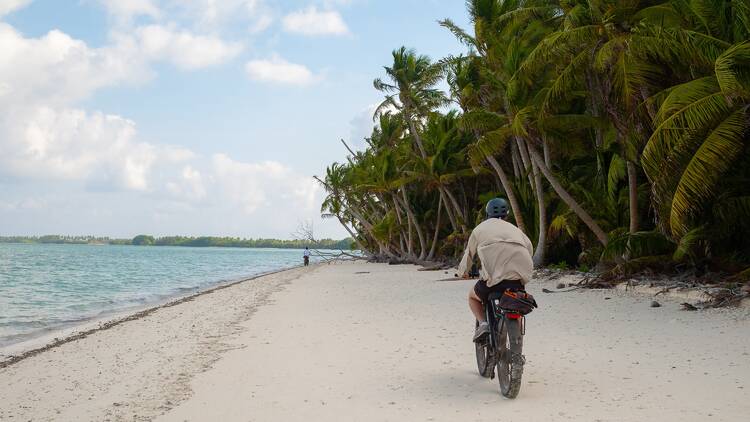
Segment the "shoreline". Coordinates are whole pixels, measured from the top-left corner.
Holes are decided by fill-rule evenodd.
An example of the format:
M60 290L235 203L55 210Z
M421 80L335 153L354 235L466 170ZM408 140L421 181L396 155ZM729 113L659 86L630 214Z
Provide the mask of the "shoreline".
M27 358L70 342L79 340L99 331L107 330L123 323L145 317L160 309L175 306L192 300L203 295L266 276L302 268L302 264L229 280L220 280L202 287L191 288L188 293L167 294L157 300L138 306L103 312L99 315L83 319L77 322L29 334L28 338L0 346L0 369L7 367ZM624 292L656 300L659 297L696 303L710 299L708 292L710 288L704 286L682 287L665 290L663 285L655 285L653 280L633 280L615 285L610 289L594 289L605 291L610 290ZM535 278L546 281L565 281L567 285L586 276L585 273L550 271L542 268L548 272ZM734 306L738 308L750 308L750 298L745 298ZM556 289L550 293L567 293L567 291ZM310 268L321 265L323 263L311 263Z
M193 300L198 297L263 277L297 269L303 265L295 265L232 280L221 280L207 286L190 289L191 293L167 295L159 300L144 305L119 310L107 311L102 315L86 318L72 325L55 328L36 335L30 333L30 338L0 346L0 370L16 363L67 343L85 338L97 332L110 329L126 322L143 318L161 309L175 306ZM320 263L312 263L311 268Z

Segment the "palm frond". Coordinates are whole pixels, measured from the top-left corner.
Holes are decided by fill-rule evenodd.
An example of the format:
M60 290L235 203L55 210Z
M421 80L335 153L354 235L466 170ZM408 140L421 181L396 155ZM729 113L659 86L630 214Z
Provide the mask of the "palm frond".
M480 168L486 159L487 156L495 155L501 151L512 137L512 132L508 126L504 126L500 128L486 133L476 142L470 146L467 152L471 163L475 169Z
M459 42L469 47L477 48L477 44L475 39L471 36L463 29L457 25L450 19L446 18L438 21L439 25L447 29L457 38Z
M746 97L750 97L750 40L733 45L718 57L715 63L715 72L718 83L724 95L731 98L741 96Z
M673 254L673 259L676 261L680 261L689 256L693 255L701 242L704 242L710 238L709 232L705 226L700 226L695 228L694 228L687 232L681 237Z
M478 109L476 110L472 110L463 114L458 122L459 127L465 130L475 130L485 132L495 130L501 127L507 123L507 117L484 109Z
M717 186L725 172L735 164L736 159L745 146L745 135L748 131L749 124L747 111L741 109L734 112L718 125L708 136L696 152L683 172L674 194L670 217L670 227L675 235L681 235L688 230L690 217L694 215L708 203L715 195Z
M617 256L629 255L632 259L646 256L656 256L665 254L673 251L675 247L673 243L666 238L663 234L657 231L642 231L631 234L624 229L620 229L610 234L610 240L602 253L604 258L611 259Z
M656 116L655 120L658 125L647 142L642 155L642 161L645 171L652 181L657 178L675 144L684 138L685 132L694 131L702 127L710 127L716 121L726 114L729 106L721 93L715 77L704 77L680 85L674 88L663 102Z
M626 163L624 159L617 154L614 154L610 162L607 177L607 191L611 199L614 200L620 182L626 178Z
M590 58L590 52L585 50L580 52L570 60L558 74L552 82L550 87L546 92L543 102L543 110L547 111L551 111L559 101L567 99L574 95L576 91L574 88L580 84L580 78L584 71L583 69L589 64Z

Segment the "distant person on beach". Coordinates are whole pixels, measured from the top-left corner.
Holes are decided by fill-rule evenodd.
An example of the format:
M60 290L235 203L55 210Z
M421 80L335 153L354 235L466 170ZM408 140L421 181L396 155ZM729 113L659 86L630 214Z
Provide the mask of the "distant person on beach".
M505 220L508 215L509 205L503 198L494 198L486 204L487 219L476 227L471 234L462 260L457 273L464 278L470 278L470 271L474 257L478 255L481 265L480 278L469 292L469 307L479 323L474 334L474 341L479 340L490 331L485 317L484 304L492 292L502 292L510 288L521 288L530 281L533 268L532 256L533 248L531 241L520 229Z
M311 253L308 247L305 247L303 254L304 265L307 266L309 265L309 261Z

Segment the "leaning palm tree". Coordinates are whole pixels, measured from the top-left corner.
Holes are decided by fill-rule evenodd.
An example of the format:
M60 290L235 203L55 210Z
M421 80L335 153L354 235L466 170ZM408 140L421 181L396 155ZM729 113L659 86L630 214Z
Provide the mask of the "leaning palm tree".
M625 159L629 186L630 233L639 231L638 180L638 140L645 129L643 122L647 119L638 105L659 88L664 69L640 58L636 50L648 50L659 44L654 37L647 35L649 29L661 25L664 10L669 8L668 2L656 0L596 0L584 2L571 2L562 8L558 18L559 28L539 42L513 78L521 82L534 83L529 77L552 68L556 71L545 94L540 112L544 114L556 114L559 103L565 105L581 91L586 93L588 113L595 117L606 117L614 129L616 142L620 145L619 155ZM604 129L596 129L595 148L601 150L603 146Z
M527 231L520 205L514 193L512 184L503 166L495 157L506 149L518 154L523 166L523 171L513 171L517 177L526 175L537 202L538 229L534 263L538 266L545 262L547 222L545 194L541 173L529 156L526 136L514 135L509 143L499 141L494 130L507 124L518 127L520 113L532 96L514 98L509 95L511 78L520 64L536 44L549 31L536 16L523 21L507 18L519 10L520 5L534 6L538 16L548 20L554 16L551 9L541 2L537 5L532 2L481 0L472 0L467 3L474 28L474 36L470 35L449 20L441 21L441 25L449 29L460 40L477 52L466 59L460 58L452 60L449 82L461 85L452 87L451 91L466 112L463 120L464 126L475 134L477 142L470 150L474 167L479 169L484 160L495 170L508 197L516 222L523 231ZM498 125L496 118L502 120Z
M431 111L447 103L444 93L435 87L442 77L443 71L439 64L432 63L429 57L417 54L414 50L402 47L392 52L393 65L384 67L388 79L388 83L379 78L374 80L374 87L379 91L386 93L385 99L376 109L375 118L392 109L399 110L407 123L411 135L423 159L426 155L417 126L418 121Z
M464 112L459 124L473 133L474 137L478 140L482 137L482 131L478 128L466 123L465 116L475 116L482 111L483 103L480 97L482 89L482 82L480 74L481 64L481 58L474 56L455 58L449 62L448 83L451 90L451 97L461 108ZM497 175L511 206L512 214L516 224L523 232L528 233L519 202L515 194L513 183L502 165L494 156L500 151L494 150L482 150L478 160L474 154L470 154L472 167L478 172L483 168L484 162L488 163ZM470 147L468 151L476 151L475 147ZM442 25L448 25L444 21Z
M347 166L335 163L326 169L326 175L324 179L314 177L324 188L328 192L328 196L324 202L323 207L324 213L333 213L340 217L343 225L346 218L342 215L344 212L352 217L352 218L373 243L377 244L380 254L387 256L393 256L391 249L387 243L379 239L375 234L374 229L375 227L361 203L358 203L355 196L351 192L352 185L348 172L351 170Z
M437 190L448 215L454 225L460 226L462 232L466 232L467 212L460 206L455 194L451 191L451 186L462 178L473 174L465 159L465 147L469 140L457 128L457 112L450 112L444 116L436 113L430 115L427 120L424 135L426 158L413 157L408 160L410 164L406 170L406 174L415 179L423 182L426 188L430 190Z

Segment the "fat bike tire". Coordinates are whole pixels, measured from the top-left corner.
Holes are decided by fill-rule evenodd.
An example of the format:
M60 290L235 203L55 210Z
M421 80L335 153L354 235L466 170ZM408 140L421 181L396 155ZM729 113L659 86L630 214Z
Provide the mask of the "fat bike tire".
M500 390L501 394L505 397L511 399L516 398L520 390L525 359L522 353L523 339L520 320L516 320L506 319L498 336L497 342L498 346L497 372Z
M479 342L475 342L476 355L478 372L482 377L489 378L493 378L495 370L495 361L496 354L489 341L486 339ZM475 326L478 326L478 322Z

